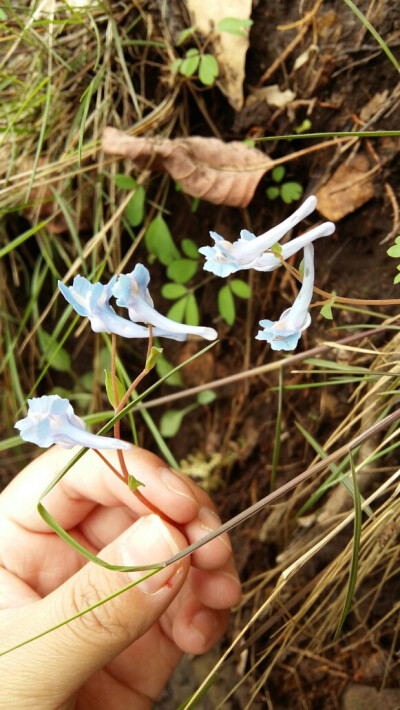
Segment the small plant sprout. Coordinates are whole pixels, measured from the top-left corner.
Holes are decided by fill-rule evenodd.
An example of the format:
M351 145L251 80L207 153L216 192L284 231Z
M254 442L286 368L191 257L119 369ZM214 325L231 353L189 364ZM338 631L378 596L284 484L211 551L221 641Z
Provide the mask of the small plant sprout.
M201 247L198 251L207 258L203 268L222 278L240 270L252 268L259 271L271 271L279 267L284 260L296 253L307 244L321 237L331 235L335 230L335 225L331 222L326 222L283 245L281 249L281 260L270 250L284 235L301 221L314 211L317 201L316 196L310 196L293 214L281 223L258 237L246 230L241 230L240 239L233 243L227 241L216 232L209 232L216 245L212 247Z
M267 188L266 192L268 199L273 200L280 196L283 202L289 204L300 199L303 193L303 188L300 183L292 181L282 182L285 175L286 171L284 166L277 166L272 171L272 179L276 184Z
M260 325L263 329L257 334L256 339L261 340L266 340L274 350L285 350L289 351L295 349L303 331L310 325L311 319L308 309L313 295L314 273L314 249L312 244L308 244L304 249L304 273L302 286L296 299L293 305L282 313L279 320L275 322L266 319L260 321Z
M29 409L26 417L16 422L15 426L20 432L21 438L25 441L33 443L44 448L57 444L62 447L68 449L78 445L94 449L111 449L128 450L132 448L129 443L114 438L99 436L86 431L86 426L83 420L76 415L68 399L62 398L57 395L45 395L41 397L28 400Z

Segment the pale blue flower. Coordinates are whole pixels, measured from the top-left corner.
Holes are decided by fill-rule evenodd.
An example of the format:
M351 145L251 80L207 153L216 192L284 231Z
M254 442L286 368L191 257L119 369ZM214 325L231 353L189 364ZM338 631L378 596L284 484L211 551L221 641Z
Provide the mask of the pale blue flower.
M19 429L22 439L47 449L51 444L57 444L67 449L77 445L95 449L122 449L127 450L132 448L129 443L113 438L96 435L86 431L86 426L83 420L74 414L74 411L68 399L61 398L57 395L46 395L28 400L29 407L27 416L16 423L15 428Z
M148 338L149 334L148 329L123 318L117 314L109 303L112 294L112 290L117 277L113 277L109 283L104 285L99 282L93 284L85 278L79 275L74 278L73 285L68 287L58 280L58 287L65 298L73 307L79 315L89 318L91 325L93 331L111 333L129 338Z
M225 277L240 270L252 268L259 271L271 271L281 266L281 260L272 253L267 251L276 243L290 230L302 220L314 211L317 201L316 196L310 196L292 215L272 229L257 237L247 230L241 230L240 239L233 243L228 242L215 232L209 232L216 245L212 247L200 247L199 252L207 258L203 268L218 276ZM306 233L292 240L282 246L281 258L286 259L296 253L307 244L321 237L330 235L335 231L335 225L331 222L325 222Z
M148 269L141 264L137 264L132 272L126 275L120 275L112 290L113 295L117 298L117 305L128 309L130 319L135 322L143 322L155 326L154 335L171 338L178 340L185 340L188 334L198 335L208 340L216 340L217 332L212 328L188 325L176 322L160 314L154 307L148 288L150 277Z
M260 330L256 338L260 340L265 340L270 343L272 349L289 351L295 349L303 331L310 325L311 319L308 309L313 295L314 273L314 249L312 244L308 244L304 249L304 273L302 286L293 305L282 313L279 320L275 322L266 319L260 321L260 325L264 330Z

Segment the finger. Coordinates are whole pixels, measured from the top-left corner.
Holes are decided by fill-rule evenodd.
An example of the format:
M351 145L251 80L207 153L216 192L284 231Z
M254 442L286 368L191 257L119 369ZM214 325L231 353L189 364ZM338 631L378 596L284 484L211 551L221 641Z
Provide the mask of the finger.
M46 497L44 503L51 513L64 528L69 528L78 524L98 504L109 506L124 505L138 514L150 512L93 451L88 451L67 473ZM178 476L155 455L138 447L124 453L128 471L146 485L140 488L146 498L171 519L178 523L187 522L195 516L199 508L196 497L191 488L182 477ZM47 486L72 458L74 450L67 451L53 446L49 451L32 461L20 475L15 478L0 497L0 514L6 515L35 531L47 531L48 527L36 510L33 504L37 502ZM118 460L115 452L111 451L107 455L113 466L118 467Z
M232 558L226 564L219 569L214 571L199 569L192 567L190 571L190 585L194 595L201 604L212 609L224 609L236 606L240 601L242 594L240 581L234 564Z
M32 707L39 698L45 699L40 707L44 709L57 707L68 699L92 675L146 632L165 611L182 586L189 569L189 560L184 560L162 570L138 585L66 625L35 641L33 646L24 646L0 658L2 681L0 689L0 707L7 698L26 697L26 692L33 692ZM90 605L117 591L141 573L116 573L90 563L57 590L41 601L22 609L15 615L12 611L0 616L0 643L3 650L63 621ZM142 565L171 556L188 544L182 534L156 516L151 515L137 521L130 529L103 551L102 555L113 564ZM53 658L57 658L57 667L63 669L61 673L54 673ZM35 688L31 689L31 677L35 677ZM24 668L23 678L18 670ZM29 687L24 687L24 677Z
M224 533L204 545L195 551L192 555L192 565L205 569L216 569L225 564L230 558L232 553L232 549L228 535ZM222 523L220 518L214 511L207 507L202 507L199 511L198 515L184 527L185 533L191 544L199 540L208 533L217 529Z

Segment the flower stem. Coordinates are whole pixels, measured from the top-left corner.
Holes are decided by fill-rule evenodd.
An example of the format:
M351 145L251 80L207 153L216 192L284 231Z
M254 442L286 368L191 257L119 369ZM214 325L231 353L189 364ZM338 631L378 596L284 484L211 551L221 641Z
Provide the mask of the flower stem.
M116 476L121 480L123 480L121 475L118 471L108 460L98 449L93 449L93 450Z

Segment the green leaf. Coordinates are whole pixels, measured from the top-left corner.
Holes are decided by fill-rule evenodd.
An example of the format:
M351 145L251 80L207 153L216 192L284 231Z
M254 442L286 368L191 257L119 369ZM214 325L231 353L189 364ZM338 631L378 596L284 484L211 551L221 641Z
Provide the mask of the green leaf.
M287 182L282 185L280 193L282 199L287 205L299 199L303 193L303 187L299 183L295 182Z
M106 391L108 399L114 409L116 406L114 395L112 377L112 373L108 370L104 370L105 374L105 383ZM118 400L120 403L125 393L124 387L118 378L116 376L116 384Z
M6 21L8 16L4 9L0 8L0 21Z
M284 176L286 171L284 166L278 166L273 169L271 174L272 178L275 182L280 183L282 180Z
M217 62L214 56L210 54L205 54L200 58L199 73L199 81L206 86L211 86L214 82L216 78L219 74L219 67Z
M218 31L236 35L246 37L248 33L242 30L252 27L253 20L249 19L244 19L233 17L225 17L217 23L216 28Z
M61 372L71 372L71 361L69 353L63 348L58 346L58 344L51 335L39 327L38 332L38 342L43 355L46 360L54 370Z
M333 320L332 310L332 306L334 302L334 299L330 299L330 300L326 302L322 308L321 307L320 313L323 317L329 320Z
M216 398L216 393L212 390L208 389L201 392L197 395L197 402L201 405L206 405L212 403Z
M181 58L177 58L171 63L170 68L171 72L173 73L177 73L180 69L182 63L182 59Z
M233 279L229 284L232 291L237 297L244 299L248 299L251 295L251 289L247 283L241 279Z
M194 241L188 238L184 238L181 242L181 246L182 250L186 256L192 259L199 259L199 255L198 248Z
M218 297L218 305L219 311L222 317L228 325L233 325L235 318L235 306L233 296L229 285L225 285L219 290Z
M128 203L125 213L128 221L130 225L134 227L137 226L143 222L145 211L145 191L143 187L139 186Z
M161 416L160 423L160 432L163 437L168 438L174 437L178 433L181 426L182 420L185 415L185 410L180 410L170 409Z
M400 273L396 275L393 281L394 284L396 284L400 282Z
M243 142L243 144L251 148L254 148L256 144L256 141L253 139L245 139L241 142Z
M295 133L299 135L304 133L308 131L311 128L312 124L310 120L309 119L305 119L300 125L295 128Z
M136 180L132 177L127 175L121 174L117 174L114 179L115 184L121 189L132 190L136 188L137 184Z
M178 322L182 323L184 318L187 302L188 295L186 295L180 299L171 307L167 313L167 317Z
M200 60L200 55L198 49L189 49L186 53L185 57L182 61L180 66L179 71L183 76L190 77L195 73L198 67Z
M399 243L396 243L396 244L392 246L387 250L387 254L391 257L395 258L399 258L400 256L400 245ZM397 238L396 241L397 242Z
M149 252L157 257L161 263L167 266L175 260L180 259L180 254L174 243L169 229L167 224L161 215L158 215L150 224L147 230L144 238L146 246Z
M137 479L131 474L128 474L128 486L131 491L135 491L139 486L144 486L145 484L141 482Z
M157 362L163 351L163 349L155 346L152 346L150 353L146 360L145 367L146 371L149 371L154 368Z
M278 242L277 242L270 247L270 251L277 254L282 254L282 245Z
M200 203L200 198L198 197L194 197L191 203L190 210L191 213L195 213L197 210Z
M167 299L171 299L174 300L183 296L186 295L187 291L186 287L180 284L174 283L167 283L162 287L161 292L162 296Z
M177 283L180 284L186 283L188 281L196 274L198 267L198 262L190 259L177 259L170 264L167 269L167 274L168 278Z
M279 195L280 194L280 190L278 187L274 186L271 186L267 188L266 192L268 199L272 200L276 199Z
M196 30L196 26L190 26L190 27L183 29L179 34L176 44L177 47L182 45L188 37L192 35L195 31Z
M157 373L159 377L163 377L167 375L173 369L173 365L166 359L164 355L160 355L156 363L155 368ZM179 371L177 371L170 376L166 381L167 385L178 387L183 387L184 385L181 375Z
M194 294L190 293L187 297L186 309L185 314L185 319L187 324L196 326L199 325L199 314L196 299Z

